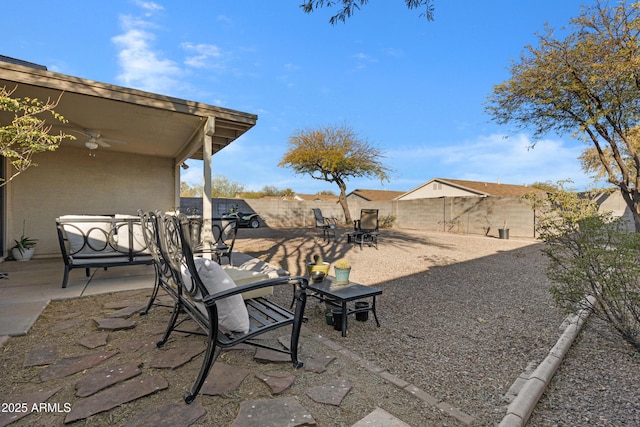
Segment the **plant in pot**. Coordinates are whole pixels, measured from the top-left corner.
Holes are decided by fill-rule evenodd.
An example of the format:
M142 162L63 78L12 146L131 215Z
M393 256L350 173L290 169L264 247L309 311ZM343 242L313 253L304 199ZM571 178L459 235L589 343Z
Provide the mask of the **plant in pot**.
M34 250L37 240L27 237L23 234L19 240L15 240L15 244L12 248L12 255L15 261L25 261L29 260L33 256Z
M329 272L330 263L324 262L321 255L313 255L313 262L307 262L307 271L309 275L313 282L318 283L322 282Z
M349 284L349 276L351 269L351 265L348 260L344 259L340 259L335 263L334 268L336 280L336 284Z
M23 220L23 227L22 234L19 240L14 240L15 244L11 249L13 259L17 261L26 261L30 259L33 255L37 239L33 239L25 236L25 230L26 220Z

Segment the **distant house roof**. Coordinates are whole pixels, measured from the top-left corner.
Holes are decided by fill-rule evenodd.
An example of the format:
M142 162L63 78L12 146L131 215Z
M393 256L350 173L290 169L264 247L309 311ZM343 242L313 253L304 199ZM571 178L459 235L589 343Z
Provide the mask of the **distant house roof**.
M367 201L381 201L392 200L405 193L401 191L375 190L360 189L356 189L347 195L347 197L354 195L359 197Z
M401 199L409 195L435 183L440 183L450 187L453 187L473 195L482 196L522 196L528 193L540 191L532 187L520 185L496 183L464 180L435 178L401 195L396 199Z
M445 179L439 179L442 181L457 186L479 192L486 195L499 196L521 196L536 190L534 188L527 186L510 184L494 183L461 180Z
M331 194L328 195L326 194L296 194L295 197L296 200L305 201L330 201L337 202L339 197Z

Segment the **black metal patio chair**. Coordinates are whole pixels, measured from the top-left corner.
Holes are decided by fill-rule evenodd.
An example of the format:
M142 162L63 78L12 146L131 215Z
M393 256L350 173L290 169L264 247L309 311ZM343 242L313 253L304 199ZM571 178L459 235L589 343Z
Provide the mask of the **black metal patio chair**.
M378 209L361 209L360 219L354 221L354 231L349 238L354 244L359 244L362 249L365 243L366 245L373 246L377 249L379 230Z
M325 217L323 215L320 208L312 208L313 213L315 218L316 228L321 228L323 233L323 238L328 241L331 237L335 239L336 235L335 233L337 225L337 218Z

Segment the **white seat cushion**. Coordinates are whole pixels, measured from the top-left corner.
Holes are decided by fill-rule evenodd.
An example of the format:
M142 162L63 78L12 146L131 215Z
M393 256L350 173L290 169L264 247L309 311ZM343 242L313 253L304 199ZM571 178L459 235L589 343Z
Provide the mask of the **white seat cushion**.
M250 271L227 265L223 265L222 267L229 275L236 285L236 286L240 286L259 281L269 279L269 276L265 273ZM273 294L273 287L270 286L243 293L243 299L249 299L267 296Z
M112 218L108 216L70 215L60 216L61 223L69 243L70 254L84 255L97 254L102 255L116 252L109 244L109 236L111 232L112 224Z

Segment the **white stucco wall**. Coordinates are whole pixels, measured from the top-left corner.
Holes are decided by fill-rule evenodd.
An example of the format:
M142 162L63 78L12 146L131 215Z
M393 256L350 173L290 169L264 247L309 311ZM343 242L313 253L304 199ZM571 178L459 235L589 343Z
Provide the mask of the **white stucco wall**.
M26 234L30 237L39 239L36 249L36 257L59 255L60 251L55 228L55 217L67 214L136 214L137 209L171 209L174 204L174 172L173 159L117 153L101 147L95 151L95 157L90 157L87 149L62 147L57 151L38 155L35 160L40 166L31 168L16 178L7 188L7 248L13 247L13 240L19 238L22 233L22 223L26 219Z

